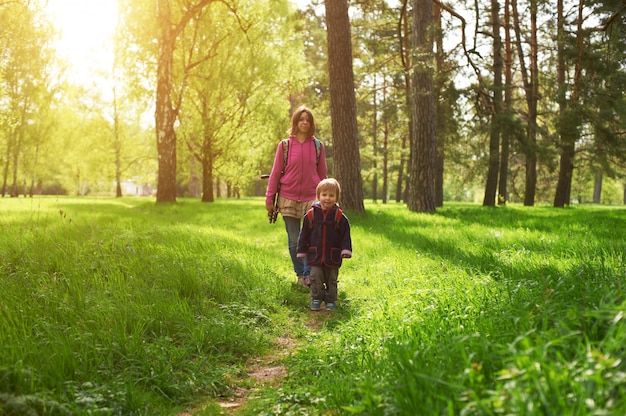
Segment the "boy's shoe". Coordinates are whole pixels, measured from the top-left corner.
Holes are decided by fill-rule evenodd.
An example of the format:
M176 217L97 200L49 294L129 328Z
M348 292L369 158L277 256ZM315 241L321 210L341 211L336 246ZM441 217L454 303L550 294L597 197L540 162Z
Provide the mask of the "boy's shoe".
M335 310L336 308L336 304L332 302L328 302L327 304L326 302L325 308L328 310Z
M297 278L297 284L305 286L303 285L305 285L304 280L304 276L300 275L298 275Z
M311 301L310 308L311 310L316 311L320 310L321 306L321 300L318 300L314 299Z

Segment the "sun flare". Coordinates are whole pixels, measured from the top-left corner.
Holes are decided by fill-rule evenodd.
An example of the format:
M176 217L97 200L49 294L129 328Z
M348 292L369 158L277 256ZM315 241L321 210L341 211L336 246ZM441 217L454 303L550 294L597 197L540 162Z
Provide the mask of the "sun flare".
M60 32L60 38L56 45L60 56L70 64L71 78L85 84L93 81L94 74L110 72L112 67L113 53L112 35L117 23L117 0L49 0L47 9L55 25Z

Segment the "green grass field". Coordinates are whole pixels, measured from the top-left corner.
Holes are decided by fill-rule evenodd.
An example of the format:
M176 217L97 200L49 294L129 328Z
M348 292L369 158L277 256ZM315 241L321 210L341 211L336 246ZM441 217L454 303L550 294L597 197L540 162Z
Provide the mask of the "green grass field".
M366 203L365 214L346 213L351 221L354 256L340 269L338 309L333 314L308 311L308 292L294 284L282 221L269 225L261 198L223 200L210 204L184 199L173 205L156 205L152 199L74 198L45 198L0 200L0 415L177 415L186 410L197 415L232 414L251 415L626 415L626 327L624 321L626 282L626 211L625 207L576 206L565 209L515 206L495 208L449 203L435 214L410 213L404 205ZM286 376L266 384L248 378L250 363L276 351L276 339L290 338L289 351L274 360L286 369ZM219 406L245 388L249 392L240 406L230 412Z

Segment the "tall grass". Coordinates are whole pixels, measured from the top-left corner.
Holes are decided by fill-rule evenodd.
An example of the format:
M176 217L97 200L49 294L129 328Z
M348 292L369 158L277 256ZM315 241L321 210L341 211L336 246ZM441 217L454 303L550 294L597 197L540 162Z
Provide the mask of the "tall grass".
M273 266L278 248L272 251L263 234L270 229L260 214L257 218L255 203L248 201L233 205L182 203L174 206L158 207L152 202L137 200L90 200L41 198L29 200L2 200L2 238L0 245L0 292L2 296L0 319L0 370L1 402L21 413L33 408L42 414L86 413L107 414L165 414L200 397L223 394L228 391L227 379L236 375L246 357L264 351L274 330L271 319L288 289L285 280Z
M352 215L355 256L341 272L342 309L321 333L311 334L303 352L292 359L290 381L250 412L287 414L309 406L343 414L385 415L494 414L624 414L626 410L626 366L622 359L626 343L623 314L626 265L624 261L626 210L583 207L565 209L509 207L496 209L450 204L434 215L409 213L403 206L368 205L365 215Z
M82 414L141 415L172 414L196 404L209 404L200 414L217 414L217 398L229 396L243 374L246 361L269 350L275 337L288 333L299 342L298 350L284 359L289 375L279 386L268 386L257 392L239 414L483 415L500 414L622 414L626 412L626 365L622 360L626 338L624 308L626 209L579 206L563 210L514 206L492 209L466 204L449 204L434 214L411 214L403 205L366 203L365 214L347 213L351 220L354 254L341 268L339 309L331 316L307 311L307 294L293 285L282 222L267 224L261 199L222 200L206 205L192 199L162 206L143 199L4 198L0 204L0 294L0 407L7 414ZM307 321L322 319L322 330L307 329Z

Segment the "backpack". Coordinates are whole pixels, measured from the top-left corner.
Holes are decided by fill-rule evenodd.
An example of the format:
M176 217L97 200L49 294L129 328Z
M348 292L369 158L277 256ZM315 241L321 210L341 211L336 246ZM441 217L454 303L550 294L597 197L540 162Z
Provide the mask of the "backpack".
M287 164L288 157L289 143L289 139L283 139L282 141L283 155L283 168L281 174L284 174L285 169ZM320 155L321 151L321 142L319 139L315 138L314 139L316 150L316 164L319 164Z
M306 217L309 228L313 228L314 220L314 209L312 208L307 211ZM334 224L334 228L338 230L338 224L343 215L343 211L338 207L336 207L336 211Z

